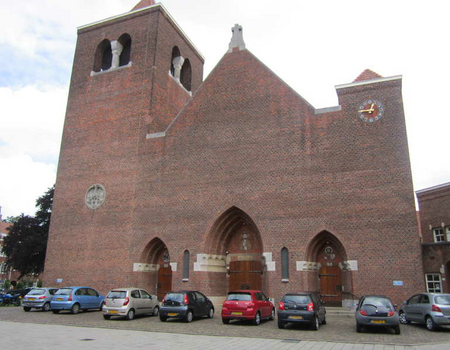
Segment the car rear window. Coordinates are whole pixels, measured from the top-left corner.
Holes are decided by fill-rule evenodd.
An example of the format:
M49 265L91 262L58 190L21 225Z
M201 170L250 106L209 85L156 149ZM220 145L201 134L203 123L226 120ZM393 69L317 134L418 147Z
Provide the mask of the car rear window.
M165 301L173 301L181 303L184 301L184 293L168 293L165 298Z
M238 301L251 301L252 299L251 294L249 293L232 293L228 294L227 300Z
M368 297L364 299L362 306L366 305L383 306L387 308L393 308L391 301L389 299L380 297Z
M450 305L450 295L443 295L441 296L436 296L434 299L436 304L445 305Z
M45 289L34 289L30 291L29 290L28 295L41 295L45 294Z
M55 294L56 295L71 295L69 294L73 291L72 290L71 288L61 288L63 289L59 289Z
M307 295L285 295L283 299L283 302L288 303L293 302L291 303L302 304L307 304L311 302L311 300L309 296Z
M126 291L110 291L107 296L108 299L125 299L126 297Z

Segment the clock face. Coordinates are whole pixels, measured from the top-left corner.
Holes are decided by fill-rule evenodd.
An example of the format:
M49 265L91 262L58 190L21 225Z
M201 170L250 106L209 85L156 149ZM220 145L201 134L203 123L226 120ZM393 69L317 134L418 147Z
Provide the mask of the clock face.
M365 122L367 122L371 123L376 121L382 118L384 114L384 107L382 103L376 100L370 99L365 101L359 106L358 111L358 117Z

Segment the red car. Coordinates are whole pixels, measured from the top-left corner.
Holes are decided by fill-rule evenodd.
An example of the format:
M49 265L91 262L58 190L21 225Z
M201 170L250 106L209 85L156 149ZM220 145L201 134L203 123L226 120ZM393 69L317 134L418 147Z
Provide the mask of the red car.
M252 320L254 325L259 325L262 319L266 319L273 320L275 316L275 308L271 301L259 290L240 290L229 292L226 300L223 305L221 315L223 324L228 324L232 320Z

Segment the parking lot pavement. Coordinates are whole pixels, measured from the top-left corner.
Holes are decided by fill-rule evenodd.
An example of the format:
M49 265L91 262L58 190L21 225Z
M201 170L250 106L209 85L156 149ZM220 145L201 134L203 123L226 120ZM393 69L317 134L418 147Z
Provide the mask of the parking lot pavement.
M201 348L200 344L208 343L207 349L233 346L241 342L244 337L250 348L266 349L266 344L271 344L273 349L316 349L320 345L320 350L333 349L395 349L403 348L432 349L440 349L444 345L447 350L450 346L450 329L446 328L437 332L430 332L420 325L401 325L401 335L396 335L383 329L379 330L368 330L363 333L356 333L354 318L328 317L327 324L320 327L319 331L313 331L303 327L290 327L282 330L278 329L276 321L266 321L257 326L242 322L233 322L228 325L223 325L220 316L216 314L213 319L201 319L188 323L173 320L163 323L156 317L139 317L131 321L119 319L104 320L100 311L82 312L76 315L64 312L57 314L35 310L25 313L21 307L1 307L0 310L2 349L6 338L9 342L12 337L5 337L6 329L17 336L16 340L26 342L24 335L29 332L34 333L36 329L42 329L41 325L48 325L50 330L43 332L50 336L49 342L54 338L53 331L59 337L70 336L71 341L79 347L86 342L90 349L96 349L95 344L108 344L114 348L113 339L119 343L125 340L143 343L147 347L157 339L161 339L164 343L171 342L175 345L190 339L191 344L189 348L194 349ZM182 335L195 335L200 337L186 337ZM123 338L119 337L118 334L123 334ZM95 341L81 339L96 339ZM416 345L415 347L404 345Z

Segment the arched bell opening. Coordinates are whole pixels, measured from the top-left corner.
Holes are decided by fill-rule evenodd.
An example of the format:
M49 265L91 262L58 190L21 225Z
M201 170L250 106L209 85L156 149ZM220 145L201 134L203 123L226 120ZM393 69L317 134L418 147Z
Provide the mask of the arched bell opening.
M327 231L322 231L313 238L309 244L307 250L307 259L310 263L311 269L307 284L310 290L318 292L327 305L332 306L342 306L343 300L353 300L353 288L352 277L347 260L347 255L344 247L340 240L334 235Z
M218 218L212 227L206 243L206 249L210 255L219 256L225 256L225 266L221 277L215 276L214 280L219 279L226 282L221 284L219 288L212 287L218 295L225 295L227 291L242 289L262 289L264 274L263 247L260 233L256 225L249 215L237 207L231 207ZM216 275L222 272L215 272Z
M157 294L159 300L162 300L165 294L171 291L172 287L172 271L170 263L170 257L168 249L162 240L158 238L154 238L145 247L141 255L141 260L143 263L143 271L146 275L144 279L145 284L150 292Z

